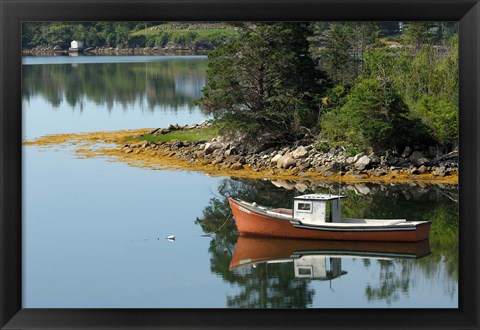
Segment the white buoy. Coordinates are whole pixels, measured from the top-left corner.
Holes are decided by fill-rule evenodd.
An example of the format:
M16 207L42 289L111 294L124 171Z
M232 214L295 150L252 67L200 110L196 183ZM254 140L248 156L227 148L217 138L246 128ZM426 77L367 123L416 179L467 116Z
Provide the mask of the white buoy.
M170 235L165 238L170 241L174 241L175 239L175 235Z

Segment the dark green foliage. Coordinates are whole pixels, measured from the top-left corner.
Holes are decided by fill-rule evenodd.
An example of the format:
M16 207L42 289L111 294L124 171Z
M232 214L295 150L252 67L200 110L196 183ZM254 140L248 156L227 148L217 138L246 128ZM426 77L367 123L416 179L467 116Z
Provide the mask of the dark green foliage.
M332 22L327 25L320 23L315 23L315 35L311 38L313 45L319 47L319 50L314 48L313 52L319 60L321 69L326 71L335 83L346 84L352 84L357 77L362 73L363 67L363 57L364 53L378 42L379 30L378 22Z
M353 32L351 25L344 23L331 23L328 31L327 32L327 38L326 47L321 55L322 61L322 67L327 71L334 81L342 84L350 82L354 79L352 72L354 64L354 59L351 55L350 51L352 47L352 42L351 37Z
M338 84L326 91L325 95L321 101L321 116L333 110L341 108L345 104L347 100L347 96L350 90L349 86L342 85Z
M402 82L399 78L396 83L403 92L405 100L411 110L413 116L419 119L430 128L437 143L449 149L458 146L458 42L456 35L445 45L442 54L432 45L425 45L420 48L416 56L412 57L404 53L404 65L400 67L398 71L402 72L405 78Z
M240 37L219 48L209 54L208 83L205 89L200 104L205 110L213 114L216 120L221 124L223 133L229 135L241 135L245 142L251 146L258 146L268 142L282 142L291 141L315 126L318 120L319 110L318 97L323 89L321 73L317 70L308 50L309 46L307 38L310 33L309 24L291 23L262 23L249 30L244 30Z
M437 43L441 43L445 41L445 40L449 40L453 37L458 34L458 26L457 22L438 22L437 25L435 40Z
M423 45L431 44L435 38L435 33L436 25L434 22L409 22L406 27L406 31L402 36L403 44L414 47L416 51L420 49Z
M389 37L396 36L400 31L400 26L399 22L379 22L378 24L381 38L382 37Z
M322 138L331 143L346 146L352 153L369 148L402 148L405 144L424 145L436 144L448 150L457 146L458 132L458 50L456 36L447 42L443 40L441 45L430 44L425 42L433 42L431 23L424 25L418 23L409 25L412 35L402 38L404 44L398 48L377 47L369 49L364 53L362 73L349 94L342 98L340 91L345 86L337 87L328 92L329 96L327 104L324 108L324 117L322 121ZM392 93L405 110L399 117L393 103L385 103L387 93ZM397 114L392 122L386 117L377 117L375 114L386 110ZM353 119L367 108L369 108L368 119L360 121ZM375 80L379 85L379 89L365 86L365 80ZM418 49L407 41L414 43L418 41L423 44ZM416 33L412 31L416 26Z
M411 130L415 127L418 131L418 125L408 119L408 109L398 94L388 84L384 85L377 80L369 78L358 81L348 96L346 103L339 109L327 113L323 116L321 126L321 137L334 144L345 146L353 153L366 150L372 148L376 151L396 147L400 148L412 142L415 131Z
M421 119L432 131L437 143L440 145L444 146L448 149L455 147L458 143L458 107L456 103L450 99L445 98L442 96L438 97L428 96L423 96L416 105L416 110L415 112Z

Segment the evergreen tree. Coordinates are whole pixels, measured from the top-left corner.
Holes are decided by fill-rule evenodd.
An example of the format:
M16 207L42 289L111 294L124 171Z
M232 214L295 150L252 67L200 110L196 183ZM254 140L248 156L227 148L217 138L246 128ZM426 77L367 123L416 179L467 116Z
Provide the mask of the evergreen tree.
M319 112L318 97L322 91L324 82L309 53L309 43L307 39L311 30L308 23L263 23L244 30L240 38L220 47L209 54L208 80L207 85L203 91L204 95L200 101L200 105L206 111L213 114L224 135L240 135L249 146L257 146L270 142L281 142L290 141L317 125Z
M403 43L404 45L413 47L416 53L424 45L432 44L434 40L435 36L434 28L437 26L434 22L409 22L406 28L406 32L402 35Z
M321 56L322 69L326 71L335 83L345 84L352 83L354 79L353 69L354 67L354 59L352 55L352 39L353 31L348 23L337 23L329 23L329 29L325 31L326 37L326 46L320 56Z
M351 23L353 32L352 37L352 42L351 42L353 50L354 64L355 71L354 72L354 77L356 78L363 73L364 65L364 53L378 43L379 29L379 25L375 22L354 22L356 23Z
M333 22L328 25L327 29L322 25L317 25L316 36L312 39L317 44L321 43L322 51L318 54L322 69L324 69L335 82L344 85L354 84L355 79L363 72L363 54L378 42L379 28L377 22Z

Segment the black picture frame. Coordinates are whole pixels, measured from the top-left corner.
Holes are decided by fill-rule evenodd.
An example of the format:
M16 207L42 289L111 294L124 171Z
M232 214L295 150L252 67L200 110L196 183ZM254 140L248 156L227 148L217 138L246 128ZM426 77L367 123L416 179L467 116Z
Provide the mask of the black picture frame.
M479 120L480 68L480 5L477 0L384 0L281 0L277 1L259 0L138 0L97 0L0 0L1 47L0 80L0 199L0 264L0 329L116 329L300 329L304 328L401 329L479 329L479 209L480 129ZM27 21L126 21L320 21L420 21L459 21L460 105L460 138L459 185L460 191L459 214L460 218L459 305L459 309L321 309L287 310L177 309L22 309L21 255L22 180L21 125L21 23Z

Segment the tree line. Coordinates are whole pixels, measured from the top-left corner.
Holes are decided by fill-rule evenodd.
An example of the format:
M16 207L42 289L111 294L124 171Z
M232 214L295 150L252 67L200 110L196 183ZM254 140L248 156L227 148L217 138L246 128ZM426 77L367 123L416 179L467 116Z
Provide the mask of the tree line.
M37 47L53 47L58 46L64 49L69 49L71 40L78 40L83 41L86 47L98 48L103 47L125 48L148 47L164 47L168 44L206 49L211 49L225 42L227 38L237 33L232 29L216 28L216 23L206 24L209 28L199 29L175 29L180 25L166 22L76 22L72 23L66 22L30 22L22 24L22 49L31 49ZM161 29L152 28L159 26L165 27ZM168 29L171 24L173 29ZM188 26L193 24L183 24Z
M320 147L342 146L353 154L362 151L382 152L388 149L399 150L407 146L424 146L435 145L449 151L458 145L458 41L456 24L440 22L377 23L373 22L323 22L319 23L274 23L244 24L238 37L232 39L209 54L208 81L199 104L206 111L213 115L223 134L241 138L249 145L256 148L274 143L289 143L308 136L316 140Z

